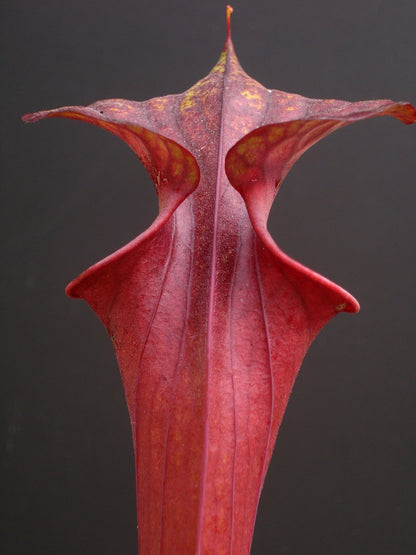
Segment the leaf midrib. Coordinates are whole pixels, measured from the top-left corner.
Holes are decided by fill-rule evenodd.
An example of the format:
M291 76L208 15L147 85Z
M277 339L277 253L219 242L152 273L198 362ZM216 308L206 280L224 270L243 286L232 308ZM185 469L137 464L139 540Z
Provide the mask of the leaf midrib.
M225 64L222 82L221 109L217 161L217 172L215 188L214 215L212 240L211 261L210 284L208 306L207 336L206 359L206 409L205 420L203 462L199 511L200 509L197 537L198 543L196 552L198 555L201 551L201 547L206 487L206 480L208 464L209 430L209 396L210 374L211 358L213 347L212 328L213 330L217 266L217 251L219 208L221 184L221 180L223 172L222 162L224 159L223 153L224 147L224 127L225 99L226 83L228 78L231 46L230 38L227 38L225 47L226 49Z

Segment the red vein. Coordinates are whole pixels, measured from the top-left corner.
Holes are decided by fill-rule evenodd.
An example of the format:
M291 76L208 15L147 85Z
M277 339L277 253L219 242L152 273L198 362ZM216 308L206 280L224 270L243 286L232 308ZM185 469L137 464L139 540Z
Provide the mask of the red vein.
M136 464L137 465L138 452L137 454L138 439L137 412L138 406L138 396L139 382L140 368L143 357L148 341L155 317L159 308L169 268L171 263L173 250L174 240L176 232L176 213L174 213L172 217L172 232L168 255L167 258L163 273L161 285L145 334L142 348L137 365L137 369L135 389L135 395L134 414L135 418L134 425L135 438L134 445ZM138 477L137 468L136 470L136 483ZM137 495L137 502L139 498ZM137 489L137 482L136 487ZM138 506L137 511L138 513Z
M234 526L234 512L235 490L235 481L237 461L237 428L236 405L235 388L234 369L233 352L232 341L231 316L228 320L230 351L230 359L232 386L233 398L233 413L234 435L233 473L232 476L232 503L230 541L229 553L232 553L233 536ZM238 264L239 253L241 249L241 233L239 229L238 238L238 244L236 248L236 252L229 293L229 316L232 312L232 302L233 292L235 285L236 271Z
M257 248L257 239L256 235L253 235L255 268L256 275L260 299L262 311L262 316L264 323L264 327L267 345L268 359L268 363L270 375L270 387L271 391L270 400L270 421L264 455L261 477L257 499L257 507L259 502L266 470L267 468L267 455L270 443L273 420L274 404L274 386L271 357L269 332L268 331L267 316L265 310L263 293L260 276Z
M171 424L172 406L175 395L179 364L182 357L185 343L184 340L186 329L186 324L188 321L191 294L192 272L193 266L194 250L190 249L191 254L189 268L186 301L186 307L184 320L184 324L181 335L180 348L175 368L171 392L169 402L168 416L165 439L164 454L163 486L161 504L161 509L159 529L160 530L159 541L159 553L162 553L163 529L163 502L166 490L167 457L169 435ZM194 237L194 227L193 222L190 228L192 231L191 243L193 243ZM190 212L193 218L193 215L192 209Z

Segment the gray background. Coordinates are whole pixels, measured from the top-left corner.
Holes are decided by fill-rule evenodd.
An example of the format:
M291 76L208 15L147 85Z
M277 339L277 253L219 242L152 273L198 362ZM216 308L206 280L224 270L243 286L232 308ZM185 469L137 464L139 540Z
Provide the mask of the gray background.
M88 104L100 98L122 97L134 100L180 92L208 73L217 60L225 38L224 3L219 1L12 1L1 4L3 68L2 109L2 269L1 284L2 344L1 401L1 554L134 554L136 550L134 468L128 416L112 347L102 326L84 302L66 299L63 287L76 275L144 230L156 214L156 199L151 181L133 154L120 140L95 128L73 121L53 120L26 127L19 121L22 113L69 104ZM287 177L270 216L271 233L286 253L345 287L359 299L363 310L356 316L340 315L319 335L304 362L283 423L261 501L253 548L254 554L410 554L415 552L414 508L416 455L415 426L415 288L416 129L385 117L356 124L331 136L305 154ZM235 0L232 20L234 44L244 70L267 86L311 96L354 100L376 98L416 101L416 2L368 0L293 2Z

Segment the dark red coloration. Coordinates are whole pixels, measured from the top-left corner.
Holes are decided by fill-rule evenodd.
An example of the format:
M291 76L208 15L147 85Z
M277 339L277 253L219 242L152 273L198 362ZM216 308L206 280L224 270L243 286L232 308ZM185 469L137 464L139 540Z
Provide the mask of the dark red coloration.
M106 326L117 354L131 418L136 458L140 554L245 553L249 551L259 497L277 434L295 377L308 347L322 326L340 311L358 312L358 304L346 291L282 254L266 230L267 215L280 183L299 156L322 137L350 123L373 116L392 115L406 123L416 122L416 113L412 105L384 100L352 103L333 100L314 100L265 88L242 72L229 36L229 7L227 11L228 36L219 61L210 74L184 93L140 102L109 100L97 102L88 107L66 107L25 116L25 122L48 117L65 117L87 121L119 136L136 152L155 182L161 211L152 226L129 244L87 270L66 288L70 296L85 299Z

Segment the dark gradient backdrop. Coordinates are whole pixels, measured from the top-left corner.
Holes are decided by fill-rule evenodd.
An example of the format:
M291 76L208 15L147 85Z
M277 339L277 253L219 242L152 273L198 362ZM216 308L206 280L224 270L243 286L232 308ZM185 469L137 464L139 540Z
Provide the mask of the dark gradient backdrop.
M5 555L132 555L136 553L134 470L129 421L115 359L103 327L84 303L65 298L64 287L77 274L145 229L157 211L152 183L131 151L114 136L76 121L52 120L26 127L20 121L21 113L68 104L88 104L100 98L119 97L141 99L183 91L206 74L217 61L225 36L225 2L193 0L18 1L4 0L1 5L3 69L2 102L2 261L1 304L3 331L1 386L1 553ZM288 407L262 497L253 547L253 554L333 555L409 555L416 552L415 511L415 342L416 279L415 275L416 129L383 117L354 125L331 136L305 154L287 178L270 217L270 227L277 242L290 255L347 288L360 300L363 309L358 316L339 315L318 337L304 363ZM333 97L351 100L381 98L416 101L416 3L412 0L235 1L232 19L234 44L244 69L267 86L315 97Z

